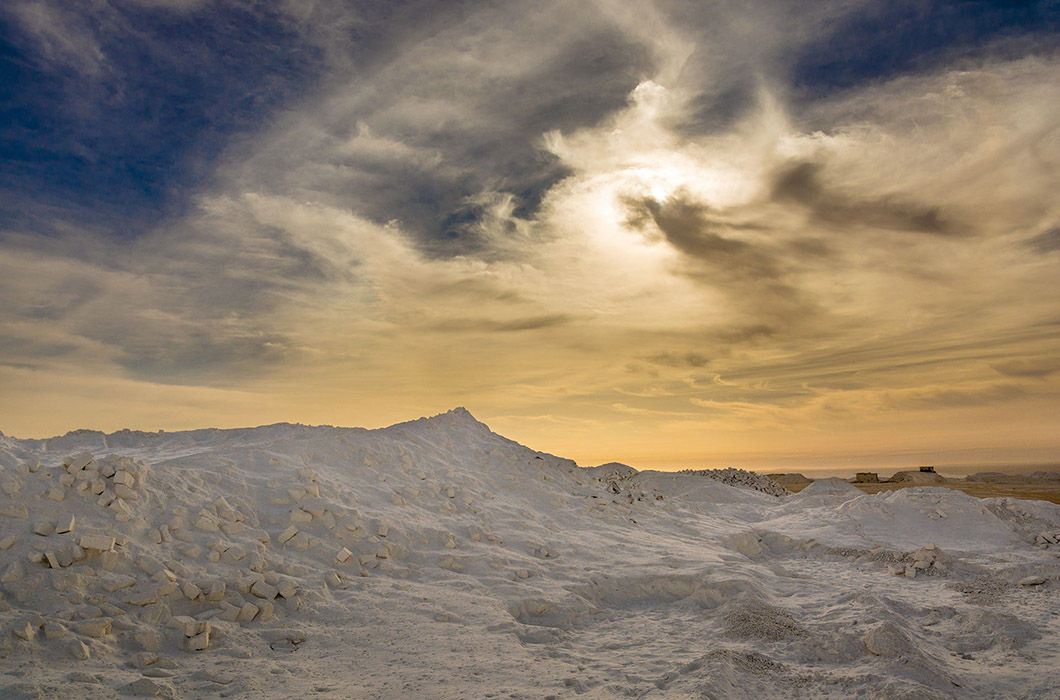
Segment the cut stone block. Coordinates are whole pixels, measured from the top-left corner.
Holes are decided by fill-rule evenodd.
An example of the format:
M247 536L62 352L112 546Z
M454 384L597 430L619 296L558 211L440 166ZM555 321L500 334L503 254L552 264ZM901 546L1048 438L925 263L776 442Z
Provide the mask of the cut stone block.
M57 569L61 568L61 565L59 559L53 551L47 551L44 556L49 566L53 569Z
M312 514L299 508L290 511L289 523L294 524L303 524L310 523L313 518Z
M114 492L117 497L126 500L139 500L139 493L133 489L122 484L115 484L113 487Z
M118 520L122 522L129 522L133 517L133 513L122 498L114 498L108 507Z
M74 562L74 556L72 550L68 548L64 548L55 552L55 556L61 568L70 567Z
M93 535L82 535L79 539L79 543L82 548L86 550L101 552L105 552L113 550L115 543L115 538L111 536L99 535Z
M17 537L14 535L8 535L0 539L0 550L8 550L12 548L17 541Z
M59 639L66 637L68 633L67 627L56 621L47 621L43 627L43 630L45 638L50 640Z
M202 590L194 583L189 581L184 583L181 589L183 595L189 600L194 600L202 595Z
M211 623L207 620L194 620L183 625L183 633L186 638L189 638L197 636L201 634L210 634L212 630Z
M189 651L204 651L208 649L209 645L209 632L202 632L204 633L191 637L185 637L184 648Z
M259 606L261 611L258 617L259 622L266 622L270 620L274 617L275 611L274 603L270 600L266 600L259 604Z
M20 503L8 503L6 504L0 504L0 516L20 520L27 520L29 516L27 505Z
M137 581L136 577L122 574L117 574L104 582L103 586L107 591L112 592L135 585Z
M65 460L63 466L69 474L83 469L93 462L93 455L89 452L83 452L76 455L69 457Z
M33 525L33 533L40 536L49 536L53 534L55 530L55 527L53 523L49 521L39 521Z
M32 641L36 634L36 628L28 622L16 624L13 630L15 636L25 641Z
M240 622L251 622L260 612L258 607L252 603L248 602L243 605L238 614L236 619Z
M112 478L113 484L118 485L122 485L131 488L135 485L135 478L128 471L120 470L115 472Z
M75 524L75 515L71 515L67 517L65 516L57 523L55 530L56 534L63 534L71 532L74 528Z
M146 668L158 662L159 658L156 653L148 651L134 653L133 662L137 668Z
M288 526L278 537L278 541L281 543L286 543L297 535L299 534L299 530L292 526Z
M336 562L343 564L347 563L352 556L352 552L346 547L342 547L336 555L335 558Z
M298 587L294 581L287 581L281 583L278 587L278 594L285 599L291 599L298 593Z
M59 483L63 488L68 488L74 484L76 479L72 474L64 474L59 477Z
M75 659L82 660L88 660L91 656L89 647L82 640L72 640L70 644L70 653Z
M240 521L233 522L224 522L220 524L220 529L229 537L236 537L242 533L246 529L246 525Z
M74 628L78 633L88 637L97 638L101 638L110 633L112 622L111 618L102 617L100 618L86 620L77 624Z
M222 581L216 581L211 583L206 597L209 602L217 602L223 600L226 592L226 584Z
M277 588L261 580L259 580L252 585L249 592L256 597L270 600L276 597L278 593Z

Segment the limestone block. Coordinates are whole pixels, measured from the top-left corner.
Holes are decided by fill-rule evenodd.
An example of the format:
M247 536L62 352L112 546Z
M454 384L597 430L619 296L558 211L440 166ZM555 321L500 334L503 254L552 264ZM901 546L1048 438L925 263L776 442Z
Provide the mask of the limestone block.
M113 485L121 485L129 488L133 488L135 484L135 479L133 475L123 469L115 472L112 478Z
M305 551L309 549L312 543L309 537L306 533L299 532L296 536L289 540L287 544L291 545L295 549L299 551Z
M202 595L201 589L194 582L188 581L182 585L181 590L182 594L189 600L195 600Z
M81 660L88 660L90 657L90 649L82 640L72 640L69 647L71 655L76 659Z
M238 614L236 620L240 622L251 622L258 615L260 611L258 607L252 603L248 602L243 605Z
M112 460L104 460L99 466L99 470L102 476L108 478L112 477L115 473L115 468L114 464Z
M197 636L201 634L210 634L212 631L211 623L207 620L196 620L192 619L184 624L182 627L183 633L186 638L189 638Z
M167 581L156 588L156 596L159 598L163 598L179 591L179 584L172 581Z
M1020 580L1019 583L1022 586L1034 586L1041 585L1045 583L1047 579L1043 576L1039 575L1031 575Z
M184 648L189 651L204 651L208 649L210 636L209 632L202 632L204 633L191 637L185 637Z
M139 493L133 489L122 484L114 484L112 487L116 496L125 500L139 500Z
M68 473L73 473L82 470L94 461L93 455L89 452L83 452L76 455L69 457L65 460L63 465Z
M128 522L133 519L133 513L123 499L115 497L108 507L108 509L115 515L116 519L122 522Z
M275 611L274 603L270 600L266 600L259 604L260 612L258 618L258 622L266 622L270 620L274 617Z
M380 537L387 537L389 533L389 527L385 524L380 524L377 529L377 533L376 534Z
M125 599L125 603L138 607L146 607L154 604L158 602L158 597L154 591L140 591L132 594Z
M308 513L315 518L319 518L323 517L327 509L327 503L324 499L317 497L308 497L301 500L299 504L300 509Z
M206 597L208 601L213 602L223 601L226 590L226 584L222 581L215 581L210 584Z
M101 552L111 551L114 547L115 541L114 537L102 535L90 535L82 535L79 539L79 543L82 548L86 550Z
M13 630L15 636L25 641L32 641L36 634L36 628L28 622L16 624Z
M62 487L67 488L71 487L75 483L75 479L74 475L70 474L64 474L59 477L59 483Z
M312 514L300 508L290 510L289 522L293 525L310 523L313 518Z
M237 545L233 545L224 552L224 558L229 561L236 562L244 560L247 555L245 550L241 547Z
M93 619L82 621L75 626L75 631L82 635L93 638L102 638L111 632L112 619L105 617L101 617Z
M155 603L145 606L140 614L140 619L145 623L151 625L165 624L172 616L171 612L168 606L163 603Z
M156 653L148 651L141 651L133 655L133 664L138 668L146 668L158 662L159 657Z
M58 569L62 566L54 551L48 551L44 553L45 559L51 569Z
M66 637L68 633L67 629L64 625L57 621L48 621L43 625L43 630L45 638L50 640L59 639Z
M56 534L63 534L71 532L74 528L75 524L75 516L71 515L61 518L55 528Z
M106 591L113 592L135 585L137 581L136 577L122 574L117 574L104 581L103 586Z
M55 527L53 523L49 521L37 521L34 525L32 530L34 534L47 537L53 534L55 530Z
M258 580L250 587L249 592L256 597L270 600L276 597L278 593L277 588L267 583L263 580Z
M343 564L347 563L352 556L352 552L346 547L342 547L336 555L335 558L336 562Z
M55 556L61 568L70 567L74 562L74 556L73 551L69 548L64 548L55 552Z
M237 521L233 522L224 522L220 524L220 528L228 537L235 537L241 534L246 529L246 525L241 521Z
M5 504L0 504L0 516L6 517L19 520L24 520L28 519L29 515L27 506L22 503L9 503Z
M288 580L280 583L277 589L280 596L286 599L291 599L298 593L298 585L292 580Z
M231 622L235 622L237 619L241 611L241 607L230 604L226 601L222 601L222 610L217 616L217 618Z
M299 534L299 530L293 526L289 526L282 532L280 534L277 539L281 543L286 543L294 537Z

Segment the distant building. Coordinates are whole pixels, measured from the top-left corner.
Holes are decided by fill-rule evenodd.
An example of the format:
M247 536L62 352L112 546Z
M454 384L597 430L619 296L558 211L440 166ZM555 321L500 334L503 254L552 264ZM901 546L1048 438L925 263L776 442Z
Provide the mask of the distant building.
M918 471L925 473L935 473L935 468L932 466L920 466Z
M879 483L878 473L868 472L858 472L855 477L855 483Z

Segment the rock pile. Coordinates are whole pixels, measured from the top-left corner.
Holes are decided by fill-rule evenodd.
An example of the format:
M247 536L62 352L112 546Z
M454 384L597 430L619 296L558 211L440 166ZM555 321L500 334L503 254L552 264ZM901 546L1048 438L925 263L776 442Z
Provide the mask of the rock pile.
M1053 532L1042 532L1035 537L1035 544L1039 546L1039 548L1044 549L1060 544L1060 531L1055 531Z
M752 489L777 497L789 495L788 491L770 477L750 471L734 468L726 468L722 469L682 470L683 473L706 476L731 486Z
M900 561L888 568L893 575L903 575L908 578L916 578L919 572L928 575L939 575L945 571L945 567L940 557L941 553L934 543L930 543L907 555Z

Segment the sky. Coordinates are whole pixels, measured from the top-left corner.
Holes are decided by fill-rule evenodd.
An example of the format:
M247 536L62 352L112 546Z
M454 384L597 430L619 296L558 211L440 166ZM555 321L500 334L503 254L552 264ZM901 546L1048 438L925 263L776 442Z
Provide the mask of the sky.
M1060 461L1060 2L983 1L544 0L533 2L302 0L8 0L0 5L0 431L19 437L46 437L77 428L167 430L290 422L375 427L464 406L502 435L588 465L615 460L638 466L795 468Z

